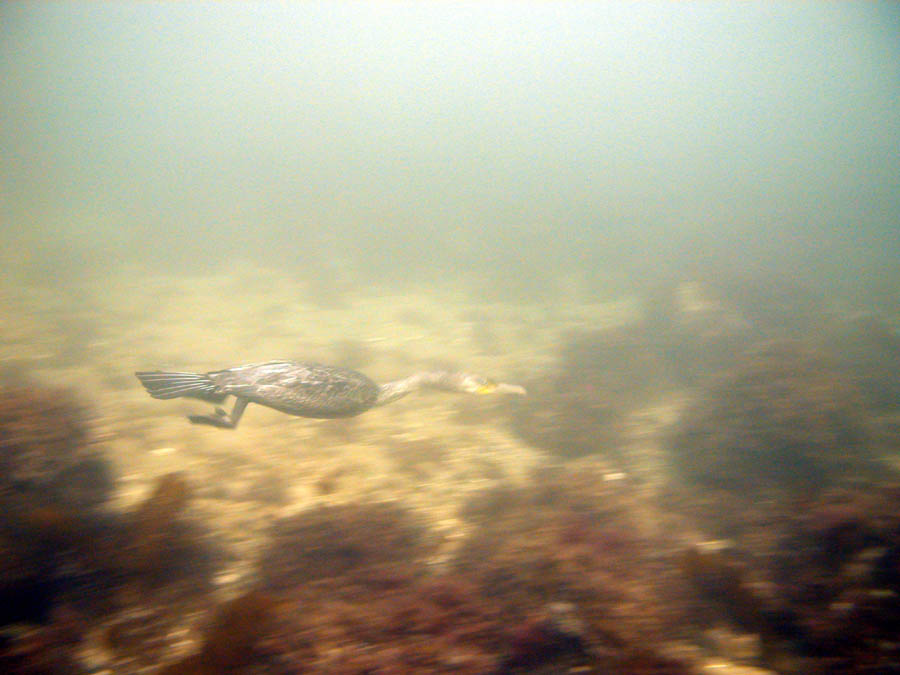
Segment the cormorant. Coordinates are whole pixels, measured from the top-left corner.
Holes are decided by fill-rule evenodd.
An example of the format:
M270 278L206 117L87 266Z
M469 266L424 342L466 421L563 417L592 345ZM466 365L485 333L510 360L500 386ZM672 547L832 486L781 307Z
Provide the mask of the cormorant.
M495 382L479 375L445 371L428 371L417 373L406 378L378 385L365 375L353 370L332 366L292 361L270 361L204 373L151 371L135 373L152 397L159 399L189 397L220 404L229 395L236 397L230 414L220 407L216 407L213 415L190 415L189 420L193 423L232 429L236 427L247 405L254 402L288 414L313 418L334 418L355 416L375 406L384 405L420 388L481 394L502 393L525 395L526 391L521 386Z

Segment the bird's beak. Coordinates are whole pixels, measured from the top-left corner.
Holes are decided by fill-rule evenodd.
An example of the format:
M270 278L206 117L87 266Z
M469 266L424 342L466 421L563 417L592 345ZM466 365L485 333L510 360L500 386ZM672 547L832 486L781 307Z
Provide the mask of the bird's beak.
M494 385L492 391L495 393L512 394L524 396L527 395L526 389L522 386L503 383Z

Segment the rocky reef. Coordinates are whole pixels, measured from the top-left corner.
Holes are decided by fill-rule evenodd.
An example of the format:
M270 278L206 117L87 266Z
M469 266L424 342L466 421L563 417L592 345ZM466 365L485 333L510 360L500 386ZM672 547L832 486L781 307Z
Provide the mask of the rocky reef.
M732 369L711 380L683 415L669 442L670 461L675 472L689 483L755 497L778 488L793 495L819 491L849 477L872 471L866 412L853 385L837 371L826 356L799 341L778 341L764 343L745 353Z
M28 382L13 382L0 385L0 500L39 500L47 506L80 511L97 507L107 499L112 489L111 478L102 459L89 443L87 422L84 412L71 392L38 386Z
M685 590L672 545L663 557L629 513L627 490L615 490L597 474L556 469L542 472L528 488L502 487L476 496L461 514L474 533L436 564L432 539L411 512L396 504L351 504L319 509L289 517L274 526L270 546L260 559L260 590L273 600L274 627L267 637L269 671L300 663L304 672L379 673L407 672L470 673L558 672L562 669L612 673L690 672L684 663L648 648L648 637L671 638L679 634L679 615L668 602Z
M530 396L517 406L513 414L513 428L523 438L532 444L562 458L575 458L591 454L615 451L623 430L627 414L668 387L667 368L643 324L602 331L591 331L571 336L561 348L557 366L553 372L526 383Z
M844 375L852 380L872 407L880 412L897 412L900 407L900 335L881 318L876 315L863 315L832 325L824 338L825 345L835 357L837 366Z
M732 546L723 551L690 550L684 555L684 570L704 602L697 618L712 625L724 620L735 629L757 635L761 642L758 660L778 673L846 673L851 675L900 672L900 650L896 642L896 626L900 618L898 563L900 559L900 486L861 490L843 489L828 492L794 511L781 510L746 526Z
M134 659L126 654L140 652L139 661L152 660L153 648L140 649L134 624L137 615L145 622L172 626L171 616L185 599L206 594L211 566L198 530L183 517L182 511L190 493L183 478L174 475L161 477L154 492L131 513L117 513L104 504L112 489L111 473L102 455L90 446L85 415L68 393L31 383L0 387L0 439L3 467L0 501L4 513L0 535L0 624L5 627L0 638L0 670L12 673L82 673L86 666L75 657L91 628L101 619L108 620L113 653L121 647L121 666Z
M128 477L114 483L112 465L92 440L92 419L75 394L22 380L0 386L0 671L18 675L104 673L276 675L311 673L385 675L395 673L676 675L711 671L868 675L900 672L896 627L900 620L900 491L894 467L898 456L896 333L885 320L868 317L837 321L800 290L773 286L760 291L684 282L649 300L632 323L590 324L547 340L546 372L535 366L527 399L483 405L479 399L420 399L344 423L300 421L293 427L247 426L243 436L199 435L189 426L175 445L162 417L147 419L124 385L96 404L129 411L130 434L116 436L114 448L133 451ZM336 345L341 362L386 366L371 342ZM495 336L461 333L459 340L480 340L490 360L503 355ZM655 461L634 470L620 458L641 450ZM660 399L667 413L648 421L639 414ZM417 425L421 404L434 426ZM223 489L230 477L243 487Z

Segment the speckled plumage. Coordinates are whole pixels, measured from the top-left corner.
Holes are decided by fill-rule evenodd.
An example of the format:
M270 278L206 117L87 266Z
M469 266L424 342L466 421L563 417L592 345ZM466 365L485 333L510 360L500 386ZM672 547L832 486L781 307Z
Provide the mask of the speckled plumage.
M315 418L332 418L352 416L365 411L374 405L378 397L379 387L366 376L353 370L319 364L280 360L250 364L203 374L162 372L140 372L136 374L153 398L191 397L218 403L230 395L293 415Z
M244 398L251 402L267 406L289 414L313 418L336 418L356 415L372 407L377 400L379 388L371 379L359 372L339 367L291 361L272 361L264 363L252 364L208 373L208 377L215 383L217 392Z

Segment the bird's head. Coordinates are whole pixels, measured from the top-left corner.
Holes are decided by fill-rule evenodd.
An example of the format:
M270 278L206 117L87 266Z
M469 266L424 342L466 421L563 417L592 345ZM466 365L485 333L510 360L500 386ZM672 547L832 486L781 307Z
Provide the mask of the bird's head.
M480 395L502 393L522 395L526 395L526 391L522 386L499 383L491 379L479 375L469 374L463 374L460 381L459 386L460 391Z

